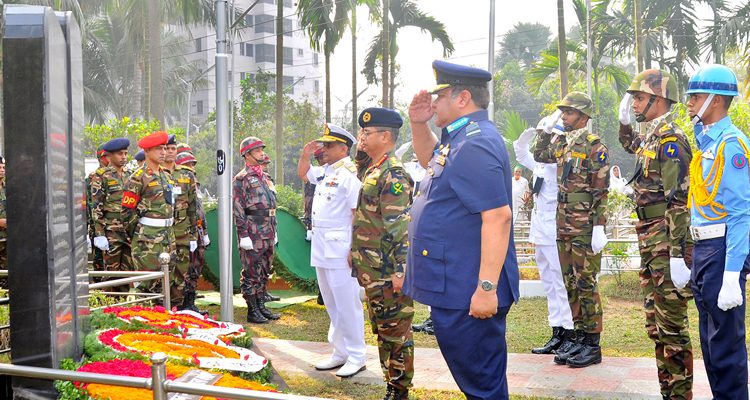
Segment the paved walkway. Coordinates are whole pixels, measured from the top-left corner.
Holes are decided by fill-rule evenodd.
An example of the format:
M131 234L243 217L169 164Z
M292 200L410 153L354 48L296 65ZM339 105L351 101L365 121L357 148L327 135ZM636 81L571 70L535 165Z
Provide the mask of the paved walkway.
M558 398L654 399L660 399L655 360L648 358L629 358L605 357L601 364L581 369L574 369L554 364L552 356L525 354L510 354L507 373L510 393L517 394L543 396ZM276 370L291 374L303 374L319 380L336 380L335 371L323 372L314 370L313 365L328 358L330 351L328 343L257 338L253 341L271 360ZM415 352L416 368L414 383L415 387L430 389L459 390L456 385L438 349L417 348ZM367 370L350 379L356 382L371 384L384 384L379 365L377 347L367 346ZM711 399L711 394L702 360L695 360L694 400Z

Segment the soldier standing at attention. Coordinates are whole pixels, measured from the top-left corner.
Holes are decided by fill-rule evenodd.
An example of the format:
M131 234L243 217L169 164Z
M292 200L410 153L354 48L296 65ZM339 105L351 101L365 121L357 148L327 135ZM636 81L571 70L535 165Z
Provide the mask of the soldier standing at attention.
M410 215L408 267L404 292L419 302L432 306L431 313L436 339L451 372L459 387L468 399L500 400L509 398L506 375L507 351L505 339L505 320L511 304L518 299L519 278L512 234L511 169L505 144L485 111L489 102L488 82L493 78L488 71L435 60L432 65L438 85L430 92L421 91L414 96L409 108L414 150L421 165L426 168L427 174L420 183ZM442 131L439 139L431 131L428 123L434 115L436 124Z
M184 279L183 273L174 269L176 251L173 227L174 219L174 203L173 190L175 183L170 175L161 165L164 161L168 136L166 132L160 131L148 135L137 142L144 151L146 157L144 165L134 172L127 183L122 202L124 219L129 222L128 226L131 233L132 256L135 270L152 271L160 271L161 267L158 258L161 253L168 253L170 257L170 299L173 304L182 304ZM141 292L161 293L161 280L154 280L145 284L148 288L141 287Z
M140 167L144 164L145 160L145 154L143 150L140 150L135 154L134 159L136 160L138 168L139 167Z
M276 232L276 194L275 187L269 175L263 171L262 163L266 157L264 152L265 144L258 137L247 137L241 141L240 154L244 158L245 166L234 178L233 189L233 213L239 241L239 252L243 269L241 273L241 291L248 307L247 322L256 323L266 323L270 320L280 319L280 314L273 313L265 307L266 286L272 265Z
M198 246L196 209L197 211L197 198L196 191L197 183L193 170L185 166L173 163L171 176L175 182L173 190L174 200L174 231L176 243L176 255L175 266L178 271L187 274L189 267L191 255ZM195 292L187 289L187 284L183 303L178 305L178 309L194 309ZM186 148L187 144L180 144L174 147ZM171 145L167 143L167 155ZM172 160L176 161L176 155Z
M564 278L575 328L575 339L558 349L554 361L558 364L574 367L584 367L601 362L600 334L602 330L602 307L597 285L597 276L601 267L601 253L607 242L604 227L606 219L605 211L609 184L608 150L598 136L590 133L587 124L594 109L593 104L588 95L580 92L570 92L558 106L559 111L546 121L552 126L557 123L557 115L561 113L565 134L544 134L539 137L533 152L535 161L543 163L557 163L558 198L557 219L557 241L562 273ZM551 128L544 132L552 132Z
M747 161L750 156L750 144L747 137L733 123L728 113L733 98L738 95L737 79L731 69L721 65L709 65L701 68L690 78L686 92L689 96L687 106L694 125L698 152L694 155L690 167L689 205L691 218L691 233L695 242L691 274L692 288L699 316L700 341L707 374L713 397L720 400L748 398L748 359L745 338L745 298L746 276L750 268L750 168Z
M402 289L406 270L408 213L412 200L413 182L404 169L402 164L393 154L403 120L396 111L384 108L368 108L360 113L358 120L360 127L360 148L373 161L365 171L354 220L352 250L352 267L359 283L365 289L371 328L378 340L379 357L387 386L385 400L407 399L414 372L414 346L411 328L414 313L413 300L402 293Z
M96 154L99 164L99 168L93 172L85 179L86 193L87 217L87 225L88 233L87 240L90 248L95 235L92 208L92 193L91 189L92 181L101 181L103 177L101 177L109 163L106 152L103 148L104 144L101 144L97 149ZM95 271L103 271L104 269L103 251L98 248L92 247L93 267Z
M690 271L685 264L692 264L692 241L689 235L690 216L687 207L689 180L689 166L693 155L686 136L674 122L673 104L677 103L677 82L668 72L649 68L635 77L621 103L619 140L626 151L637 156L637 171L632 181L635 194L636 212L639 220L636 224L641 258L640 279L643 292L647 334L655 343L655 354L662 397L666 399L692 399L693 363L692 346L688 329L687 303L692 294L685 288L690 278ZM636 122L645 123L644 133L638 135L633 132L628 108L631 99Z
M166 145L166 150L164 160L162 165L171 175L174 171L176 166L175 162L177 153L176 134L169 134L168 137L168 141Z
M105 271L129 271L133 269L131 254L130 239L126 227L127 223L122 214L122 202L124 190L128 179L124 170L124 166L127 162L130 141L126 138L117 138L104 143L103 148L107 153L109 164L101 174L101 179L92 180L91 185L92 207L92 216L95 237L92 244L103 253ZM128 291L128 285L113 288L122 291Z

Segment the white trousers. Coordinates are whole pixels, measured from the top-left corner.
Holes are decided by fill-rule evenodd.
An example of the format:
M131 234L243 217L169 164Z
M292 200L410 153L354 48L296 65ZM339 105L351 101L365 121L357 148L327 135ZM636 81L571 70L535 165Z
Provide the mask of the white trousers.
M567 297L567 293L562 276L560 263L556 244L550 245L538 245L535 247L536 251L536 260L544 290L546 294L548 302L548 322L551 327L563 327L566 329L574 329L571 312Z
M360 297L360 287L356 279L352 277L350 268L338 268L334 269L316 268L318 283L330 320L328 339L333 348L332 358L338 360L364 365L366 356L366 348L364 336L364 320L363 307Z

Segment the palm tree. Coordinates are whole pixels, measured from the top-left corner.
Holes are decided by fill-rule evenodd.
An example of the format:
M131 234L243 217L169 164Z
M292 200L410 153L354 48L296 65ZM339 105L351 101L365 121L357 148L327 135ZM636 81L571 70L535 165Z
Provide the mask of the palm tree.
M454 50L453 43L445 28L444 24L419 9L416 4L410 0L390 0L389 7L389 12L391 16L391 22L388 29L389 45L387 50L382 46L383 31L376 35L371 42L365 58L365 62L362 72L365 76L368 83L377 83L376 64L380 61L380 66L384 66L383 50L387 51L388 57L384 64L388 66L388 81L381 82L388 90L387 99L393 99L395 88L394 77L397 67L395 60L399 50L397 40L399 30L406 27L416 27L429 34L432 40L440 43L443 48L443 56L448 57ZM376 5L371 9L371 17L377 21L383 21L382 14Z
M518 61L524 68L530 68L535 61L539 58L540 52L548 47L551 34L550 30L547 26L537 23L527 23L521 22L516 24L508 31L504 34L502 39L499 43L499 49L496 59L495 66L496 70L500 70L509 61Z
M565 50L566 46L566 41L564 19L564 11L563 0L557 0L558 22L558 55L559 53L558 63L560 79L560 93L562 98L567 94L568 88L568 74L567 51Z
M352 2L338 0L299 0L298 5L298 12L301 27L305 30L310 38L311 49L324 52L325 64L325 116L327 122L331 120L330 56L341 39L348 20L347 16L352 6Z

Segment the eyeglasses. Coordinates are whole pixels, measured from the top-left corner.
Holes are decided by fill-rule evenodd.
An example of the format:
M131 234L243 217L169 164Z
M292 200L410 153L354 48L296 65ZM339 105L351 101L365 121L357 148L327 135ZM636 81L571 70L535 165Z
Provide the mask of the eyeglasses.
M363 128L361 129L360 129L359 133L364 136L368 136L372 134L386 132L389 130L375 130L367 131Z

